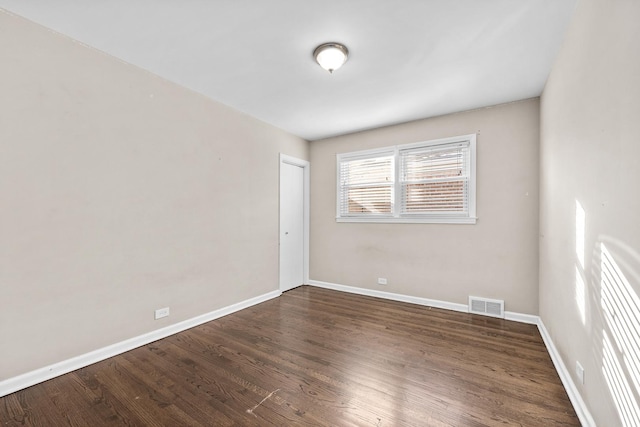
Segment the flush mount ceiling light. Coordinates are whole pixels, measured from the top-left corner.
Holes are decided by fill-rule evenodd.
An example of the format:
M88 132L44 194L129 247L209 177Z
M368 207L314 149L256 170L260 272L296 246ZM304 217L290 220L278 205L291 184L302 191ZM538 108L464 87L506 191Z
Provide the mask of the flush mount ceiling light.
M340 43L331 42L329 43L325 43L319 46L314 50L313 55L317 63L323 68L331 73L341 67L348 59L348 49Z

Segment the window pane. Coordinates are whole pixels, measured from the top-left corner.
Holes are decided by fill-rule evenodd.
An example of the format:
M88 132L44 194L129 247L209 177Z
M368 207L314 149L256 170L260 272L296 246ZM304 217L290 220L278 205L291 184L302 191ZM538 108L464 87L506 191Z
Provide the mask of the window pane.
M343 185L353 185L373 183L393 182L393 156L386 156L360 160L351 160L342 164L342 179Z
M467 191L467 181L456 181L447 181L413 184L405 184L403 187L404 192L403 197L403 213L415 213L434 212L432 213L454 212L467 213L466 193Z
M385 186L383 187L360 187L350 188L346 190L348 201L348 214L369 213L384 213L388 214L392 213L391 196L392 186Z
M402 174L405 181L413 181L442 178L462 176L465 171L467 150L463 146L458 148L442 150L417 150L405 151L401 153Z
M340 163L340 184L341 198L340 211L341 215L392 214L393 210L392 202L393 198L394 164L394 157L390 155L361 159L345 160Z
M402 150L400 154L401 186L401 214L440 214L451 213L468 214L468 159L469 149L467 145L456 143L449 145L445 145Z

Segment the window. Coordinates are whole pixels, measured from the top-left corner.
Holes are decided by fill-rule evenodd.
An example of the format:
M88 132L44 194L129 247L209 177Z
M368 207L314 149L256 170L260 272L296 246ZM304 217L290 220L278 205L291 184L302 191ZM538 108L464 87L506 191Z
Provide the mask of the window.
M475 223L475 156L476 140L474 134L464 136L357 152L337 154L337 222L356 222Z

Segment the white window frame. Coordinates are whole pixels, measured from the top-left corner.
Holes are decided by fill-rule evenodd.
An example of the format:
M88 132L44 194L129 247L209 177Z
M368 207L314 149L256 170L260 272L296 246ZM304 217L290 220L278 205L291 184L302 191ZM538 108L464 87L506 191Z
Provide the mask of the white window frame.
M377 223L430 223L453 224L476 224L477 219L476 214L476 134L465 135L415 143L385 147L378 149L367 150L336 154L336 222ZM461 143L468 144L470 156L469 161L468 204L468 214L416 213L409 213L401 214L400 210L402 185L400 179L400 151L408 149L428 148L438 146L453 146ZM373 158L379 156L388 155L393 152L394 164L394 180L392 192L392 213L388 214L373 213L364 213L341 215L342 188L340 179L341 163L358 159Z

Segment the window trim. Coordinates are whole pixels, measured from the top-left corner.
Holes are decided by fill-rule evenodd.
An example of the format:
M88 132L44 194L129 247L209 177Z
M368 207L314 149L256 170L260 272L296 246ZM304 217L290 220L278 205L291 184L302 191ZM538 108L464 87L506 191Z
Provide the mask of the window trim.
M336 154L336 222L369 223L427 223L450 224L476 224L477 219L476 212L476 134L463 135L407 144ZM470 152L469 167L468 202L468 215L459 214L415 213L400 214L401 190L399 155L401 150L432 147L440 145L452 145L456 143L468 143ZM394 179L392 190L392 214L355 214L343 216L340 211L342 191L340 177L341 163L347 160L355 160L393 154Z

